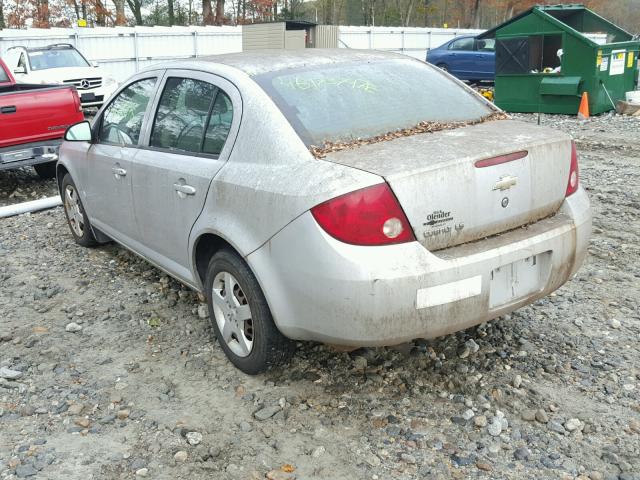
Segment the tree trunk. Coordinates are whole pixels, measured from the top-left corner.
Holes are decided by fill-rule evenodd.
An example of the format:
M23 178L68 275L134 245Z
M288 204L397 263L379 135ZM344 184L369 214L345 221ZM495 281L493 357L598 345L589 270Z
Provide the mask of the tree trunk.
M122 26L127 24L125 14L125 0L114 0L114 3L116 11L115 26Z
M107 12L102 1L103 0L93 0L95 1L95 5L96 23L99 26L106 26L106 14Z
M480 4L480 0L475 0L474 3L472 11L472 22L473 28L474 28L478 29L480 24L480 17L479 12Z
M3 0L0 0L0 30L1 30L6 28L5 23L4 17Z
M214 16L212 11L211 0L203 0L202 5L203 5L202 9L203 15L202 21L204 25L213 25L214 23Z
M218 25L223 25L224 21L224 0L216 0L215 17L215 24Z
M174 0L168 0L168 18L169 26L173 26L175 23L174 4Z
M143 21L141 11L141 4L140 0L126 0L128 5L134 16L135 21L136 25L142 25Z

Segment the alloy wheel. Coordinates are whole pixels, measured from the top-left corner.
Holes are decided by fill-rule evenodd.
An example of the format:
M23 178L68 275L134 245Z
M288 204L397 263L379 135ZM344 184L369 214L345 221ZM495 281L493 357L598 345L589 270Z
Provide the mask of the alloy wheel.
M247 357L251 352L253 347L254 335L251 310L247 298L237 280L230 272L222 271L215 276L212 287L212 299L215 321L223 339L231 351L240 357Z

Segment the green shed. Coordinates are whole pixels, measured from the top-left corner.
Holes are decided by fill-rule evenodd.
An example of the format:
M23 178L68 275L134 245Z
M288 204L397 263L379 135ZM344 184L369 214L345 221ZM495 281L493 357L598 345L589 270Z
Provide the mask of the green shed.
M502 109L512 112L532 112L577 114L582 93L587 91L591 115L614 109L616 100L624 99L625 92L636 89L640 41L633 41L632 35L588 9L581 4L537 6L478 36L480 38L496 38L496 52L495 103Z

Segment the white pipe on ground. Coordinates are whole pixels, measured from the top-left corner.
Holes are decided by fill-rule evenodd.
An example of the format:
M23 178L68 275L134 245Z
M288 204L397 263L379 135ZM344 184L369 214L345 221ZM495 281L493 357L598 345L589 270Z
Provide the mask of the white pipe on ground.
M61 197L59 195L54 197L49 197L37 200L25 202L17 204L0 207L0 218L4 218L29 212L33 212L41 210L53 208L62 205Z

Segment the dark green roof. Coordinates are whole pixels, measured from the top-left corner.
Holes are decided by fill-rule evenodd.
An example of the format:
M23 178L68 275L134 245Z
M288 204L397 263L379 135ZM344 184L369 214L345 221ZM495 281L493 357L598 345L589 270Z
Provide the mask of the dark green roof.
M537 15L543 18L557 27L581 38L588 42L596 44L582 34L585 33L606 33L614 36L616 42L632 40L633 36L621 28L590 10L581 4L561 4L557 5L552 5L536 6L527 10L499 25L479 35L478 38L492 38L496 36L496 32L513 23L529 15ZM579 13L589 16L593 23L598 26L598 30L591 32L581 32L573 28L564 21Z

